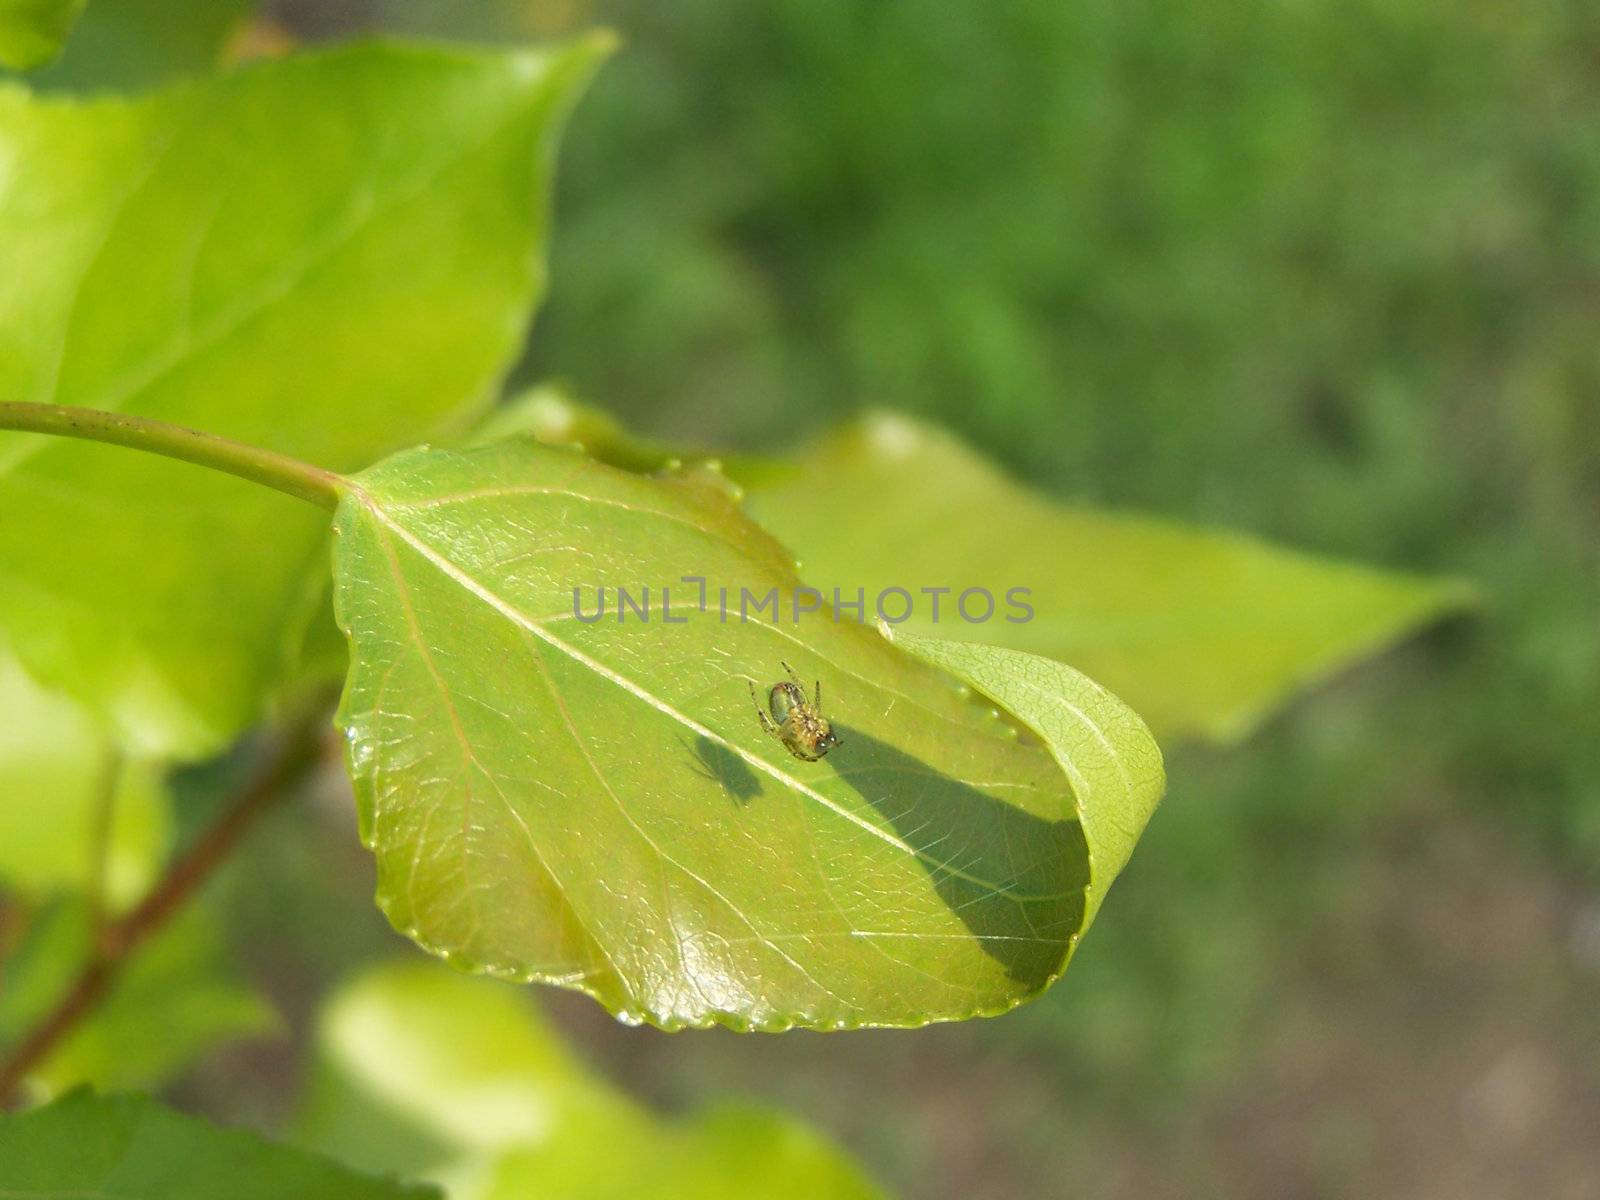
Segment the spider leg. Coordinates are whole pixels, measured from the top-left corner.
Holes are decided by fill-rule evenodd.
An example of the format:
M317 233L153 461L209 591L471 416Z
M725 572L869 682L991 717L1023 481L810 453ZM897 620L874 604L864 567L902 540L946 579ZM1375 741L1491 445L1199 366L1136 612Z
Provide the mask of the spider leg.
M799 689L802 696L804 695L804 687L801 679L792 666L787 663L780 660L780 664L789 676L791 680Z
M763 728L768 734L781 739L781 735L772 721L767 712L763 709L753 684L747 680L747 686L759 720Z
M820 679L815 681L815 690L814 709L819 716L822 712L821 688Z

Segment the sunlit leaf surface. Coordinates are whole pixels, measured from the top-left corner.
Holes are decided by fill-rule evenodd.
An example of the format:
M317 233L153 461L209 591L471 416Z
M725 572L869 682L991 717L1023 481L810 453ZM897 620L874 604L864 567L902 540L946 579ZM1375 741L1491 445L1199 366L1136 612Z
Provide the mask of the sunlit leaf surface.
M345 48L274 62L133 99L51 100L0 84L0 398L123 410L177 421L339 469L357 468L443 428L479 407L516 351L543 283L542 252L554 139L563 113L605 47L592 41L566 51L485 53L379 46ZM124 741L159 753L204 754L257 717L282 674L317 594L304 581L325 560L326 521L309 507L251 484L118 448L0 433L0 624L29 670L107 715Z
M0 1118L0 1196L31 1200L285 1200L438 1200L442 1195L436 1189L367 1177L319 1157L268 1142L254 1134L218 1128L171 1111L144 1097L100 1097L81 1090L39 1110Z
M720 480L704 473L662 482L521 439L463 452L407 451L355 477L336 518L336 605L354 660L341 711L365 838L379 859L378 902L399 929L462 967L583 989L623 1017L672 1027L720 1022L739 1027L910 1025L1004 1011L1044 988L1059 972L1084 922L1088 851L1068 777L1049 748L958 683L889 645L873 628L814 611L793 619L797 582L785 552L746 520ZM784 677L783 662L822 687L824 709L844 743L820 762L799 761L764 731L750 693ZM593 617L597 587L652 594L652 618ZM778 595L779 611L739 611L739 592ZM708 605L700 612L686 575L707 579ZM672 622L660 612L663 586L672 590Z

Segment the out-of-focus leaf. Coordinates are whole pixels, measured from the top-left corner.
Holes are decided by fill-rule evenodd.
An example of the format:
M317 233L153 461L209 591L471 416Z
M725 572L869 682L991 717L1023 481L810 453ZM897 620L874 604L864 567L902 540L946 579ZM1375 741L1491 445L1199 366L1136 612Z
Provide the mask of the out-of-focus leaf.
M549 446L576 446L595 459L625 470L648 473L672 469L688 462L712 462L730 478L745 486L757 486L790 478L796 473L792 465L780 459L744 454L732 454L641 437L598 408L575 401L557 386L545 385L526 390L492 411L473 432L473 441L479 443L520 435L531 436Z
M649 1125L648 1117L598 1077L591 1075L541 1020L524 995L502 984L465 978L430 962L413 960L366 971L326 1000L318 1022L323 1085L300 1121L301 1134L312 1146L343 1156L347 1151L340 1143L354 1111L365 1121L375 1110L407 1131L405 1143L423 1134L430 1161L416 1159L409 1144L373 1139L348 1149L353 1163L410 1170L436 1166L467 1151L494 1151L583 1138L591 1129L633 1134Z
M98 808L107 787L114 787L105 861L105 896L114 907L135 899L150 882L169 838L170 810L162 773L153 763L133 761L115 765L108 738L79 706L64 697L38 687L0 645L0 885L35 894L56 890L82 888L90 884Z
M348 669L349 657L345 640L334 617L331 598L332 592L329 578L325 575L316 580L316 603L302 626L302 636L294 658L294 665L286 691L292 692L298 689L328 689L344 678Z
M132 1096L101 1097L84 1090L30 1112L0 1118L0 1196L45 1200L233 1200L437 1200L442 1196L435 1188L368 1177L319 1156L268 1142L252 1133L221 1129L164 1108L148 1098Z
M239 29L256 6L256 0L139 0L98 0L88 5L59 59L29 75L28 84L37 90L124 91L153 86L174 76L198 74L216 65L230 36Z
M451 1192L453 1200L520 1200L535 1195L557 1200L867 1200L884 1195L860 1170L804 1125L776 1114L746 1108L730 1107L711 1111L677 1128L658 1128L620 1140L599 1129L567 1146L557 1145L508 1152L485 1171L469 1173Z
M1417 578L1299 554L1245 537L1064 504L1018 486L951 437L900 415L879 414L826 440L801 458L799 473L785 485L751 491L751 513L797 553L808 584L852 598L864 588L869 615L884 589L906 589L915 606L904 628L919 635L997 644L1070 663L1109 687L1164 736L1200 735L1225 740L1240 737L1290 695L1472 599L1470 589L1454 582ZM964 620L957 606L964 589L984 589L994 600L991 617L980 624ZM1027 588L1032 617L1006 599L1012 588ZM976 594L966 604L974 617L990 609ZM887 614L898 619L905 602L891 595ZM923 590L950 589L937 599Z
M563 51L483 53L381 46L345 48L261 65L134 100L52 101L0 86L0 396L120 410L191 424L335 468L357 467L473 413L516 351L543 282L542 251L554 140L563 115L606 47L594 38ZM307 507L253 485L122 449L0 434L0 621L28 669L107 715L124 742L162 754L203 754L255 718L284 674L306 612L304 577L325 555L326 522Z
M319 1037L324 1083L301 1123L302 1133L316 1147L343 1154L346 1146L368 1168L422 1170L451 1181L454 1200L536 1196L549 1200L650 1200L748 1197L752 1200L863 1200L881 1195L859 1168L817 1134L778 1114L752 1109L717 1110L681 1121L659 1120L575 1060L520 994L489 981L466 979L428 963L413 962L369 971L339 991L323 1009ZM376 1141L363 1135L359 1146L343 1139L379 1114L405 1133ZM418 1144L430 1147L432 1162L420 1161L409 1151Z
M1001 1012L1036 994L1057 976L1084 921L1088 855L1071 787L1051 751L956 684L853 621L796 612L804 598L786 553L742 515L719 476L648 480L522 438L462 452L408 451L354 477L336 516L335 605L351 644L352 668L341 708L364 839L378 857L378 902L398 929L461 967L584 990L627 1021L760 1028L908 1025ZM799 762L763 730L751 692L782 678L784 661L821 686L840 746L820 762ZM576 588L590 617L598 588L652 591L652 619L576 619ZM687 576L704 577L709 603L700 611ZM740 603L739 592L774 600L764 613ZM663 586L674 590L670 623L661 611Z
M0 0L0 64L19 70L32 70L56 57L83 9L85 0Z
M273 1032L279 1025L277 1016L260 996L236 980L216 931L205 909L190 908L153 938L129 963L105 1002L83 1020L29 1080L30 1086L39 1094L53 1095L82 1082L112 1089L155 1087L167 1081L213 1047L230 1040ZM5 964L4 986L0 988L0 1042L12 1042L34 1023L65 992L89 955L91 936L87 910L80 901L60 901L38 911L14 957Z
M1090 868L1085 929L1090 923L1112 881L1124 866L1164 791L1165 775L1160 750L1146 725L1131 709L1097 683L1069 667L1037 655L979 643L965 643L895 633L890 625L881 627L894 643L937 667L967 681L1018 717L1046 742L1070 781L1087 843Z

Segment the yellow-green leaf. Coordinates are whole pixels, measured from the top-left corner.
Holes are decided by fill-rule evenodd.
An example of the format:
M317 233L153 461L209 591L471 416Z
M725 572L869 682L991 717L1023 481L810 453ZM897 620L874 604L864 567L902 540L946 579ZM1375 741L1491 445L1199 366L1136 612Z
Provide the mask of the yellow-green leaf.
M751 513L799 555L807 582L826 591L865 592L869 611L885 589L904 588L916 604L902 629L924 636L1001 645L1069 663L1110 688L1164 736L1200 735L1225 740L1241 736L1292 694L1470 600L1472 590L1456 582L1422 578L1302 554L1240 535L1064 503L1017 485L950 435L897 414L876 414L826 439L802 456L791 479L751 490ZM983 589L997 599L989 620L968 622L958 608L963 590ZM966 606L974 618L987 610L976 595ZM896 620L904 608L897 597L886 611ZM1005 598L1016 588L1028 589L1013 606Z
M1103 900L1107 889L1125 864L1164 791L1165 775L1161 755L1152 734L1138 715L1100 685L1070 667L1036 655L985 644L948 641L898 633L885 624L883 631L898 645L935 666L965 680L1016 715L1046 742L1070 781L1087 844L1090 876L1085 929Z
M796 1120L753 1106L727 1107L668 1121L646 1109L580 1063L520 994L489 981L464 979L434 964L414 962L368 970L331 996L319 1019L319 1081L298 1124L304 1141L331 1151L347 1146L365 1167L427 1175L449 1183L452 1200L524 1199L735 1200L876 1200L882 1193L843 1153Z
M0 65L20 70L30 70L41 66L57 56L84 7L86 0L0 0Z
M562 116L607 45L604 38L553 51L470 52L392 45L346 47L258 65L131 99L53 100L0 84L0 398L134 412L191 425L337 469L352 469L463 420L485 403L520 344L544 280L542 258L553 151ZM259 717L287 669L309 608L306 574L326 560L326 522L312 509L255 485L123 449L0 433L0 626L31 673L103 714L124 743L158 754L204 755Z
M336 607L353 659L341 712L365 839L378 858L380 904L398 928L461 967L585 990L622 1017L672 1027L719 1022L742 1028L908 1025L1001 1012L1037 993L1058 975L1084 923L1089 854L1072 789L1052 749L952 679L889 645L870 627L815 612L794 617L798 580L784 551L744 518L725 483L702 473L656 481L522 439L463 451L408 451L354 477L336 518ZM784 677L785 664L822 685L823 707L844 743L819 762L799 761L764 730L751 694ZM652 593L652 619L579 620L574 589L591 617L597 587ZM780 598L778 613L739 612L739 593ZM703 612L685 576L707 580ZM672 591L670 623L661 611L663 587Z
M133 902L149 884L168 844L171 820L164 775L157 765L146 761L127 761L114 751L106 734L77 704L34 683L0 645L0 823L0 886L38 895L59 890L80 890L91 886L103 803L111 805L104 833L104 886L111 905Z

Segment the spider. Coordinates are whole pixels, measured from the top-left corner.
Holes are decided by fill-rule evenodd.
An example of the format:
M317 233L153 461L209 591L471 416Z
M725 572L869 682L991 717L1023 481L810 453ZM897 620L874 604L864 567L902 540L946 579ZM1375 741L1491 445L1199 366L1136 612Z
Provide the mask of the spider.
M799 677L791 666L784 661L783 667L791 679L776 683L769 689L767 711L762 706L753 683L747 680L751 696L763 729L778 740L797 758L810 762L819 761L833 747L842 743L822 713L820 680L815 683L815 699L809 703Z

